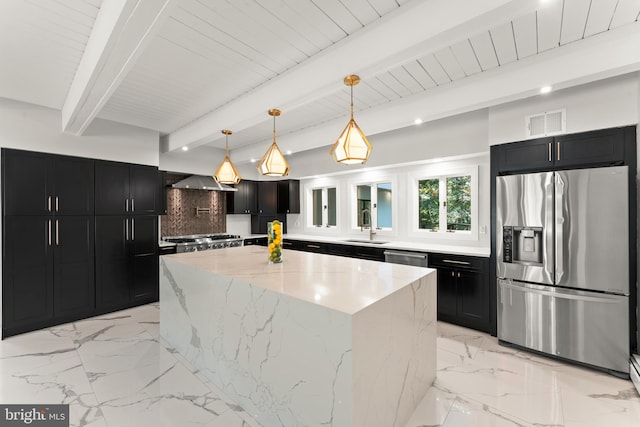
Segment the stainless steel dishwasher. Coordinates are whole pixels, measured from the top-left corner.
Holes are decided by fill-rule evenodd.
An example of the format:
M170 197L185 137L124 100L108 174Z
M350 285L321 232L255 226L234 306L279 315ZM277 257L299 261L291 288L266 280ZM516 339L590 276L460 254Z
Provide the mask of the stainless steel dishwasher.
M385 262L416 266L424 267L428 267L428 257L427 253L401 251L389 250L385 250L384 253L385 258Z

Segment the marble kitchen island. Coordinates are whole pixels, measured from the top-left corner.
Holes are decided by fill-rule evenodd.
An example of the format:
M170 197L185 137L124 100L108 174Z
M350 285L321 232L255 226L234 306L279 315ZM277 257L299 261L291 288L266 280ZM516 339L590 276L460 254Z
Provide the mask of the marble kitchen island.
M249 246L163 256L160 262L160 334L165 340L264 427L281 426L388 427L404 425L434 380L436 368L436 272L431 269L296 251L285 251L283 264L268 264L266 247Z

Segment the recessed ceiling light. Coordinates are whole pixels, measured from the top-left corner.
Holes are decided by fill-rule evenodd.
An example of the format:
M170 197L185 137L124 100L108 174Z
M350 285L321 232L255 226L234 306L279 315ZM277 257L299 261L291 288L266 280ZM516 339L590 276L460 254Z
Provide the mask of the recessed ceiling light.
M189 147L185 146L183 146L182 149L182 151L188 151L189 149Z
M250 161L251 163L255 163L257 160L255 158L251 158Z
M552 88L551 86L544 86L540 88L540 93L542 94L546 94L550 92L551 92Z
M292 153L292 151L291 150L287 150L286 153L287 155L291 155Z
M414 124L417 125L424 123L422 122L424 121L420 118L416 118L414 121Z

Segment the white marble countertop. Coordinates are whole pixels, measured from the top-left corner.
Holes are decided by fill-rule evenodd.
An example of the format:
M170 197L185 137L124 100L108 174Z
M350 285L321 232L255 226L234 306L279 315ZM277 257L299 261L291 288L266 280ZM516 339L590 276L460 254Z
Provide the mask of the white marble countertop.
M358 246L377 247L385 249L415 251L441 253L456 255L460 255L486 257L490 257L490 248L469 246L435 244L388 240L384 237L375 237L374 241L382 241L387 242L382 244L366 242L366 238L361 238L350 236L339 237L296 234L285 234L282 239L300 240L341 244ZM252 235L250 236L245 236L245 238L266 237L266 235ZM346 240L362 240L357 242L349 242Z
M436 273L433 269L349 258L298 251L283 251L284 262L277 264L268 264L268 248L260 246L248 246L168 255L162 257L180 262L189 266L232 278L279 293L349 314L353 314L391 294L430 273Z

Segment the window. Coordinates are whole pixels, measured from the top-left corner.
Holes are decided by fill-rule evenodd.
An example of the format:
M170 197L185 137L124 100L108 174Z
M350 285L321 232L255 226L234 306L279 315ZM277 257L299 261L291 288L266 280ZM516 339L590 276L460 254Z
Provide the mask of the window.
M418 232L447 233L469 235L477 233L474 218L477 218L476 193L477 168L468 168L468 170L437 176L419 176L415 179L417 192L416 198L417 214L416 228Z
M335 187L328 187L326 188L316 188L311 190L312 208L312 221L311 225L317 227L334 227L337 225L336 221L337 217L336 210L336 204L337 196Z
M393 203L392 182L380 182L382 183L362 184L356 185L356 227L373 227L379 230L391 230L393 222Z

